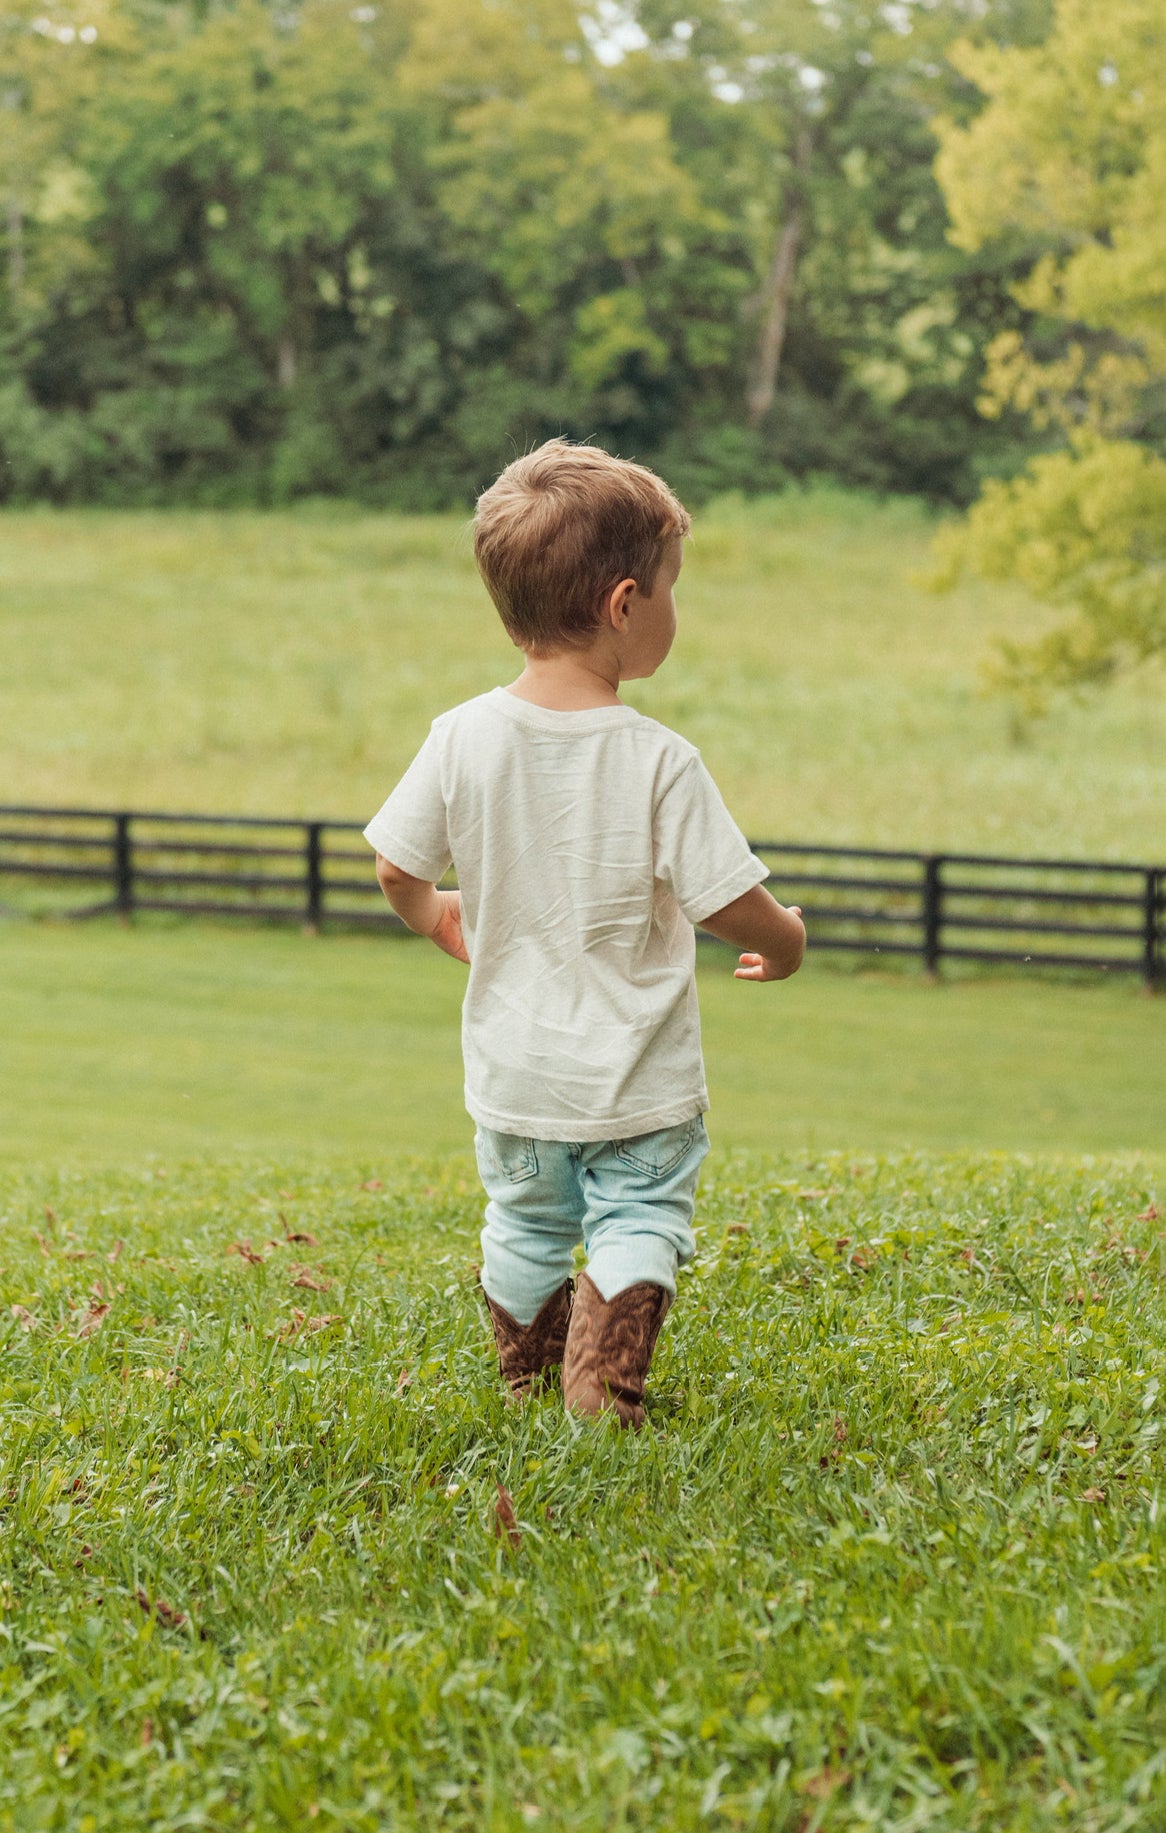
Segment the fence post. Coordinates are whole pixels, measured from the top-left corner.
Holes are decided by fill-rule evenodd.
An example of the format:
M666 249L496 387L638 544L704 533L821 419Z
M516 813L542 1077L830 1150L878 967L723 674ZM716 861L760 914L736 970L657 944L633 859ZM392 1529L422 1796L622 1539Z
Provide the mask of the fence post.
M313 933L319 932L323 917L324 891L322 849L322 822L307 822L305 828L306 926Z
M1161 881L1164 875L1150 867L1145 874L1143 926L1143 978L1147 991L1154 992L1159 984L1163 965L1159 955L1159 926L1158 919Z
M927 974L938 976L942 951L943 891L941 871L943 863L942 856L925 856L922 898L923 948L924 966Z
M134 885L131 825L132 816L128 813L119 813L114 818L113 855L113 870L115 906L120 918L127 922L132 915L134 907Z

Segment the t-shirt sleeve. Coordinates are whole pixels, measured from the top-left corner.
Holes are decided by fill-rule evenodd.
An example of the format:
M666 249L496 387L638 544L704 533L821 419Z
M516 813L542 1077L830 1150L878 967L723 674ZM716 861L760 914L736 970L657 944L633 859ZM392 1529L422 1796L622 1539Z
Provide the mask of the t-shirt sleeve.
M727 905L769 876L767 868L749 849L748 843L730 815L713 780L699 756L690 758L657 804L654 824L655 876L669 886L686 918L695 925Z
M378 852L406 873L434 883L441 878L452 862L436 737L432 732L383 806L364 829L364 836Z

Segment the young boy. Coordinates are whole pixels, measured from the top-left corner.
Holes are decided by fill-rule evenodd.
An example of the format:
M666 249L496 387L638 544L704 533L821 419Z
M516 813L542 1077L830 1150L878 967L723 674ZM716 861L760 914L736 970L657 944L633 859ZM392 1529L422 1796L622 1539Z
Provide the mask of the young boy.
M590 1415L612 1407L625 1425L642 1425L644 1385L660 1326L695 1245L691 1225L699 1166L709 1149L702 1116L707 1106L694 975L696 923L741 950L738 979L782 980L800 966L806 939L799 911L781 907L760 884L768 874L731 819L694 746L619 700L620 683L652 676L668 655L677 626L673 592L691 519L654 473L592 447L554 440L510 465L477 503L475 558L508 633L527 659L519 679L441 714L407 773L366 829L385 894L406 925L470 967L463 1012L465 1095L487 1198L481 1277L505 1381L522 1395L560 1361L566 1407ZM588 1268L572 1286L573 1248L582 1238ZM459 890L435 889L452 861Z

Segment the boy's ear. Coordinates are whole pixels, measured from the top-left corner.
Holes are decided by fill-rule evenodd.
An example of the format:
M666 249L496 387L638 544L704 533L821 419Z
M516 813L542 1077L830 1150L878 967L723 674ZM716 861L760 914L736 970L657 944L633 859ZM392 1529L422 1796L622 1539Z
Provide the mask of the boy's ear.
M636 580L626 577L612 589L605 600L605 618L618 632L625 628L630 602L637 589Z

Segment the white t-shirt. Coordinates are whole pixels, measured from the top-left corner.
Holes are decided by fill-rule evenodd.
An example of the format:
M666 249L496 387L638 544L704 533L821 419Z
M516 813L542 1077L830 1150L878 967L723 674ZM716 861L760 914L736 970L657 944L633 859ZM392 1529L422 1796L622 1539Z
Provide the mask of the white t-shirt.
M438 717L414 762L364 833L378 852L410 875L435 882L454 864L462 900L463 933L471 963L462 1017L466 1106L476 1123L501 1132L551 1140L593 1141L636 1136L679 1123L708 1108L695 984L695 924L744 894L769 875L732 820L695 747L627 705L563 712L528 703L499 687Z

